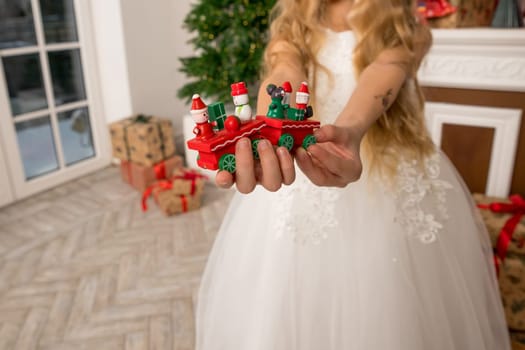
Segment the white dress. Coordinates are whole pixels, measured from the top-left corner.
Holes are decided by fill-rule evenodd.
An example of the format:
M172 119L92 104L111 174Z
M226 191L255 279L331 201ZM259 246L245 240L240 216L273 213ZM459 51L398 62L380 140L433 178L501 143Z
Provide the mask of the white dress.
M448 159L439 152L426 161L427 176L423 176L413 162L407 161L399 166L398 187L391 189L376 177L363 174L360 180L343 189L315 187L301 172L293 184L273 194L259 187L249 195L235 194L210 255L200 288L197 310L197 350L509 350L510 346L492 261L491 249L487 234L477 214L469 193ZM332 82L325 76L318 77L316 112L324 124L332 122L348 99L355 84L351 62L351 52L355 42L352 32L328 32L327 43L319 55L320 62L331 70L336 78Z

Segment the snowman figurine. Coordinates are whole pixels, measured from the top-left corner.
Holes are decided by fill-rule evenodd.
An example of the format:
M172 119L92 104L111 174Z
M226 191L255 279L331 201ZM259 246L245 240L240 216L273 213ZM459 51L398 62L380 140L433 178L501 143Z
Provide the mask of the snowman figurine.
M235 106L235 110L234 114L243 122L248 121L252 119L252 110L249 104L248 105L249 100L248 91L244 82L238 82L231 85L231 94Z

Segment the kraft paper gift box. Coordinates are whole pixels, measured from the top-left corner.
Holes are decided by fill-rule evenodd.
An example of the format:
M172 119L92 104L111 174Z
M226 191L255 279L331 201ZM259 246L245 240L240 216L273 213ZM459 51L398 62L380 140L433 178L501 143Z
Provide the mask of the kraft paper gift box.
M109 126L113 151L113 156L122 160L130 161L147 166L152 166L174 155L175 153L175 144L173 138L173 132L171 120L148 116L140 115L112 123Z
M520 210L525 211L525 207L521 208L519 204L514 205L508 198L491 197L480 194L473 194L474 198L479 207L481 206L480 212L491 239L493 247L498 248L498 241L500 240L501 232L505 225L511 218L515 217L515 213ZM525 254L525 215L522 215L517 221L510 235L510 239L506 247L508 253ZM503 203L508 205L508 208L502 208L499 212L491 210L489 207L492 203ZM519 200L517 195L515 198Z
M124 182L129 184L136 189L141 192L154 183L159 180L167 179L176 169L183 167L183 161L182 157L177 155L162 161L152 166L145 166L130 161L122 160L120 166L121 176Z
M495 256L494 260L503 304L509 328L514 331L525 331L525 204L525 199L517 195L510 196L509 199L505 198L488 197L480 194L474 194L474 198L480 208L480 212L491 239Z
M154 192L155 201L160 209L166 216L170 216L195 210L201 207L201 195L179 195L172 191L168 190L156 189Z
M207 177L202 174L198 171L194 169L183 168L179 168L174 171L172 175L169 179L172 183L172 191L177 194L182 195L198 195L202 194L205 184Z
M509 253L504 262L499 265L499 269L498 278L503 305L509 329L516 331L525 331L525 256L523 255Z

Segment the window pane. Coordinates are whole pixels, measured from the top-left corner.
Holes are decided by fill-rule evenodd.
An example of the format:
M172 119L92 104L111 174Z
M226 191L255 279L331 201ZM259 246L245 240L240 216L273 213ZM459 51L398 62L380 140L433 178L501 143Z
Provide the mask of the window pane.
M35 32L31 5L31 1L15 0L2 0L0 3L0 49L28 46L36 45L36 36Z
M57 106L62 104L80 101L86 99L80 54L80 50L77 49L73 50L48 52L49 62L53 85L55 99L55 103Z
M92 137L89 116L88 108L81 108L75 110L64 112L58 114L59 126L62 144L62 148L64 152L65 162L67 166L88 158L94 157L95 153L92 141Z
M73 0L40 0L40 3L46 43L50 43L73 42L78 41L76 26L76 21L75 17Z
M43 81L40 60L38 54L32 54L28 55L14 56L3 58L3 63L8 89L12 114L17 115L47 108L46 96Z
M49 116L28 121L22 122L16 124L16 130L19 147L25 172L26 180L54 171L58 169L58 164Z

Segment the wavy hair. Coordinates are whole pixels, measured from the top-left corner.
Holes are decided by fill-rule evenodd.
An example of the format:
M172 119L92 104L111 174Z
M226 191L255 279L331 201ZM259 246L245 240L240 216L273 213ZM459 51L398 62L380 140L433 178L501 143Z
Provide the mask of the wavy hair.
M357 41L353 54L353 65L357 77L374 61L383 50L396 47L405 48L410 59L408 63L408 78L401 88L394 102L367 132L363 144L363 149L366 153L370 168L378 169L390 175L395 172L400 161L399 148L414 153L410 155L422 159L434 151L434 146L429 136L425 125L423 112L424 102L422 91L417 80L417 72L422 58L430 46L431 36L429 29L418 22L415 16L415 0L356 0L347 18L349 27L354 31ZM272 20L270 28L270 41L264 56L264 74L269 74L278 62L280 54L294 55L301 64L302 72L309 78L314 89L318 70L327 70L317 61L316 56L324 41L325 6L328 0L278 0L272 11ZM277 42L279 49L275 49Z

